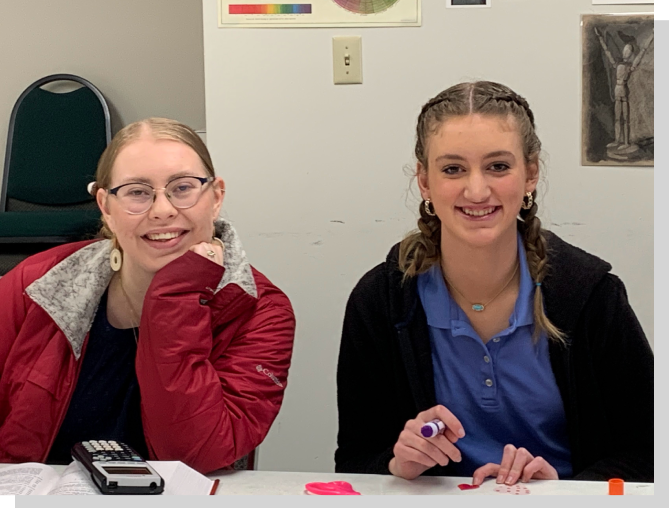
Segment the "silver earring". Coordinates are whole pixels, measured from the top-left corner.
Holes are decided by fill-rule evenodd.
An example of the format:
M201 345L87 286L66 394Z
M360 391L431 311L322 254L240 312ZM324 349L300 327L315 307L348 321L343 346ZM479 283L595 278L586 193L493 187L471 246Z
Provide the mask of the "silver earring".
M534 201L533 196L531 192L527 192L523 198L523 200L521 204L521 208L525 210L527 210L531 208L533 204Z
M123 260L122 254L117 245L115 237L112 241L113 248L110 254L110 265L113 271L117 272L121 269Z
M426 214L433 217L436 216L436 215L433 209L434 209L433 205L431 210L431 206L430 208L431 203L430 199L426 199L424 203L424 207Z

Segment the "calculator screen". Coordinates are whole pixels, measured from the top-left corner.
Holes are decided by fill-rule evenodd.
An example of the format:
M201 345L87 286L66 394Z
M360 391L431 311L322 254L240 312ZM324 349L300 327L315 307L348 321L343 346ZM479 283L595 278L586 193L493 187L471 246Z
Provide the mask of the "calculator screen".
M106 472L110 474L131 475L149 475L153 473L145 467L135 467L113 466L103 466L103 468Z

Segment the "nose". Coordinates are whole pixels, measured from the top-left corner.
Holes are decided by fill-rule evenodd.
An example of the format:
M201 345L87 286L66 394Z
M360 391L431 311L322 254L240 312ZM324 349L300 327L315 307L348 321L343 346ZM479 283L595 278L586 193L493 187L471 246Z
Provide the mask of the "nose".
M474 203L481 203L486 201L490 196L491 190L483 170L479 169L474 169L469 172L464 193L464 197L468 200Z
M150 217L156 219L163 219L173 217L178 213L176 208L172 204L167 197L165 189L156 189L155 194L154 201L150 209Z

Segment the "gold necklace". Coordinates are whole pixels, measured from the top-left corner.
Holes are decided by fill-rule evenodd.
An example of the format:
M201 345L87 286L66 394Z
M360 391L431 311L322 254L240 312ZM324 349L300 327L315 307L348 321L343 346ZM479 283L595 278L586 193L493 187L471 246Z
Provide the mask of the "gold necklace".
M132 305L129 297L124 288L121 276L119 272L119 282L121 290L125 298L128 307L137 325L132 327L133 335L137 345L138 343L138 338L135 329L139 327L140 318L137 315Z
M445 274L443 274L444 279L449 286L453 289L471 306L472 310L478 312L482 312L489 305L504 291L514 278L519 266L519 261L515 266L514 270L511 277L498 293L491 299L485 304L479 303L472 303L446 278Z

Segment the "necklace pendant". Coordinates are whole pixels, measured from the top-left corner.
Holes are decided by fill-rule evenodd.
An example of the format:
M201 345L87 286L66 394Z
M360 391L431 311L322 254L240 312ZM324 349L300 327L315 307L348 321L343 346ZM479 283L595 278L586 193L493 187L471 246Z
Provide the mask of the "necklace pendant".
M482 304L473 304L472 306L472 310L479 312L483 311L485 308L486 307Z

